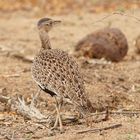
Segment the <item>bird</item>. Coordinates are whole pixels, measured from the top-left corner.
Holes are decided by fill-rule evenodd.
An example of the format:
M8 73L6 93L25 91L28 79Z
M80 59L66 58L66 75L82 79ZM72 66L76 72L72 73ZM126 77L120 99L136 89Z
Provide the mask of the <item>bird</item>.
M49 18L46 17L42 18L38 21L37 26L39 33L41 44L40 50L35 57L32 64L31 71L33 79L36 82L39 87L39 89L52 96L55 100L56 104L55 103L56 111L57 113L55 122L53 127L51 128L57 128L57 127L59 123L60 131L63 131L63 126L60 113L61 108L64 102L69 103L79 112L81 116L86 116L88 112L89 113L94 110L92 104L87 95L87 93L85 90L84 81L78 65L75 60L72 56L68 55L68 53L62 50L58 49L53 49L50 42L49 35L48 35L51 29L56 25L62 22L58 20L53 20Z

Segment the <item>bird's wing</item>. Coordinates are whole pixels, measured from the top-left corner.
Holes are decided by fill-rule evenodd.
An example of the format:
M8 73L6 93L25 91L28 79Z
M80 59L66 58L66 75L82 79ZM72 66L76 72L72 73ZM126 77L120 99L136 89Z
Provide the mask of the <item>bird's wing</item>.
M63 97L68 98L71 100L75 100L79 98L84 94L84 86L82 77L79 71L78 65L77 64L73 58L71 57L66 53L62 51L56 50L50 50L40 54L40 55L36 57L33 63L32 70L32 74L34 79L37 83L43 90L48 92L48 90L54 93L58 96L62 96Z

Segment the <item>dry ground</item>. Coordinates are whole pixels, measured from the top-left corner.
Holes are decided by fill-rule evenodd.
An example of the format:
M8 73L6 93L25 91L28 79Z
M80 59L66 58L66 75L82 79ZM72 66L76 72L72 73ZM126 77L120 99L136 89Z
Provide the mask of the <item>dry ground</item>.
M81 38L92 31L106 26L117 27L121 29L125 34L128 40L129 46L128 54L122 62L118 63L106 63L104 64L88 63L84 60L79 59L78 62L81 67L81 70L84 76L86 88L89 96L94 105L98 111L104 110L108 106L110 110L129 109L140 109L140 55L135 53L134 42L137 35L140 34L139 22L136 20L127 16L114 15L100 22L95 22L105 16L105 14L96 15L85 13L84 14L52 17L53 18L63 20L62 25L56 27L50 34L50 36L53 48L59 48L69 52L71 54L73 53L74 45ZM36 26L37 19L27 15L27 13L18 13L11 15L1 13L0 32L0 88L6 88L5 92L0 94L10 96L23 95L26 99L31 98L32 93L36 92L37 88L31 77L30 71L31 63L24 62L20 59L15 58L11 55L20 53L26 56L32 58L39 50L40 43ZM93 128L106 126L117 123L122 123L122 127L111 130L104 131L101 133L94 133L76 134L75 131L87 128L86 124L77 125L79 124L65 126L66 132L62 134L57 133L55 136L48 137L48 133L46 128L33 125L30 120L24 120L22 116L11 113L4 113L5 118L0 119L0 139L12 139L16 140L24 139L55 140L55 139L62 140L98 140L140 140L140 118L137 116L131 116L131 117L119 115L110 116L108 121L92 124ZM38 107L45 114L50 105L53 109L52 99L42 93L39 100L42 104ZM3 116L4 107L2 103L0 105L0 116ZM136 11L134 16L140 17L140 11ZM130 10L127 14L131 14ZM45 104L43 103L47 100Z

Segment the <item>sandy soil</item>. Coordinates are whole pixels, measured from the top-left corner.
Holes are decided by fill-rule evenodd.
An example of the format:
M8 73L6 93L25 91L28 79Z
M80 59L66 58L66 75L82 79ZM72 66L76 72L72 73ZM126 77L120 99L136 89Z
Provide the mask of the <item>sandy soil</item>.
M115 15L105 19L101 22L96 22L107 14L96 15L85 13L79 15L57 16L51 17L55 19L59 19L63 21L61 25L54 28L50 34L51 43L53 48L59 48L64 50L71 54L73 53L75 43L87 34L106 26L117 27L121 29L125 34L128 40L129 46L128 54L123 61L116 63L94 63L88 63L83 59L78 59L77 61L81 67L82 74L84 75L85 83L88 94L98 112L104 110L108 106L110 110L115 110L125 109L134 110L140 108L140 55L135 53L134 40L140 33L139 22L133 18L127 16ZM37 85L32 81L30 70L31 64L16 58L12 56L19 53L28 57L33 58L40 48L40 43L36 27L36 23L38 19L21 12L12 15L12 16L1 14L0 31L0 89L5 88L5 92L0 93L11 97L18 95L23 95L27 100L31 98L31 95L37 91ZM45 127L30 126L31 122L30 120L25 120L22 116L10 113L4 113L4 105L0 102L0 116L4 115L6 119L0 119L0 139L11 139L18 140L23 139L56 140L98 140L140 140L140 120L139 116L131 116L115 115L109 116L109 120L97 123L93 123L91 127L84 124L69 124L65 126L66 132L62 134L58 133L54 136L48 137L48 133ZM88 128L96 128L108 126L117 123L121 123L122 127L111 130L107 130L100 133L92 133L76 134L75 131ZM43 103L39 106L39 109L44 111L43 114L47 113L48 106L53 106L51 97L50 98L42 92L41 96L38 100ZM136 11L134 16L140 17L140 11ZM38 128L33 131L29 131L29 130L34 128ZM47 108L43 104L46 100ZM128 16L132 11L128 11ZM28 131L24 128L28 127L29 125Z

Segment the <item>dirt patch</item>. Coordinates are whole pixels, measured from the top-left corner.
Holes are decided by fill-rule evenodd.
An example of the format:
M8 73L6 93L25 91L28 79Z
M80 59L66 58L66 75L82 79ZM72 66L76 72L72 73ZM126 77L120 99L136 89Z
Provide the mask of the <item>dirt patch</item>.
M77 61L81 67L81 71L84 77L87 92L92 102L97 109L97 111L103 111L107 107L111 110L129 109L132 110L140 108L140 68L140 55L136 54L133 43L136 37L140 33L139 24L140 23L131 18L117 15L109 18L101 22L95 23L95 21L103 17L105 14L96 15L85 13L79 16L77 15L59 16L51 18L61 19L64 22L58 27L54 28L50 35L53 48L57 48L62 49L72 54L74 49L73 47L76 42L84 36L92 31L110 25L113 27L117 27L121 29L127 37L129 45L129 51L124 60L119 63L115 63L107 62L102 60L98 61L93 60L77 59ZM23 95L27 102L31 99L31 95L37 91L37 86L32 80L30 71L31 63L28 63L14 57L10 54L19 53L25 56L30 56L31 58L38 52L40 45L38 34L36 27L36 21L39 19L28 17L24 17L22 12L22 16L18 14L13 15L11 18L2 18L0 25L0 48L5 48L0 50L0 89L5 87L6 91L2 94L9 96ZM140 139L140 118L136 116L130 117L119 115L110 116L108 121L92 124L93 128L107 126L116 123L122 123L123 126L114 130L104 131L101 133L96 133L76 134L75 131L89 127L84 124L67 124L65 127L66 131L63 135L56 131L56 136L48 137L48 129L42 124L37 124L29 120L24 119L23 117L12 112L8 113L7 112L3 113L5 110L4 104L0 103L0 139L21 139L38 139L42 140L49 139L53 140L57 139L59 140L66 139L73 140L78 139L89 140L94 138L94 140L99 139L117 140ZM37 107L46 115L48 111L52 111L54 108L52 103L53 99L49 97L42 92L38 102L41 104ZM140 16L140 11L138 11L134 14L138 17ZM11 76L16 74L19 76Z

